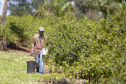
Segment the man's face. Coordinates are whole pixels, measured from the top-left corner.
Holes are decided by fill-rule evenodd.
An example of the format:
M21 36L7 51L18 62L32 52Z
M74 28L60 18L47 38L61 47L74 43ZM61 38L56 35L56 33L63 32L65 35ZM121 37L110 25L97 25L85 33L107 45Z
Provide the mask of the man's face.
M44 31L39 31L40 36L42 36L44 33Z

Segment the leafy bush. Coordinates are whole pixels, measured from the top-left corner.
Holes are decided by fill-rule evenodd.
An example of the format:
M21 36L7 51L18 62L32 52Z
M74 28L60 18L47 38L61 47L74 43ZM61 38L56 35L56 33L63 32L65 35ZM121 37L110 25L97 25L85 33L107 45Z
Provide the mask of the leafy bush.
M7 19L6 23L5 23L1 25L0 26L0 35L2 36L6 34L7 35L7 39L8 43L11 42L13 42L17 40L17 38L19 38L21 42L25 42L24 41L28 43L31 43L33 37L38 31L38 29L41 25L41 21L43 21L37 18L35 19L30 15L26 15L28 16L21 16L23 17L15 16L8 16Z
M97 22L95 21L91 21L86 18L82 18L70 17L65 16L64 18L57 18L50 24L55 24L53 25L52 26L51 32L52 33L48 34L49 38L50 49L49 50L49 57L54 60L51 61L54 62L54 63L56 67L55 68L59 69L61 65L63 69L64 74L65 72L67 76L71 76L73 77L75 76L84 78L87 75L92 76L93 81L91 82L94 83L125 83L126 79L126 56L125 58L126 52L126 45L125 47L126 39L125 40L126 32L125 19L126 11L122 11L119 13L113 17L111 16L107 19L101 19L101 20Z

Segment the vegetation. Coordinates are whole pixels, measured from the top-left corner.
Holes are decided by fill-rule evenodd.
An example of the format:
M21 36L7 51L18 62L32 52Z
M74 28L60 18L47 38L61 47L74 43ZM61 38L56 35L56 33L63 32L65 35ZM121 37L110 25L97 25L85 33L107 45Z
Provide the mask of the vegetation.
M29 0L9 0L9 8L11 15L20 16L31 14L32 16L33 12L32 14L33 8L32 9L31 4Z
M48 63L52 63L56 66L55 68L59 70L60 66L62 66L62 69L69 77L74 78L77 74L77 78L83 77L81 78L83 78L88 75L88 76L92 76L92 83L114 84L115 83L125 83L126 79L125 68L126 70L126 59L125 57L126 53L125 48L126 48L125 44L126 40L125 38L126 34L125 23L125 13L122 9L122 11L113 17L109 17L107 20L103 19L97 22L95 21L91 21L86 18L73 18L73 16L68 18L67 16L63 18L57 18L59 19L55 20L59 22L55 22L54 26L50 26L54 29L50 30L53 32L48 35L50 40L49 45L50 43L49 53L49 57L47 57L47 60L52 59L52 61Z
M51 74L55 74L55 76L59 77L59 73L61 77L66 77L72 80L80 78L84 79L86 77L90 78L92 80L89 80L91 84L125 84L126 82L126 37L126 16L125 1L119 0L115 0L110 2L107 0L101 2L97 7L95 3L99 2L99 0L91 2L87 1L88 4L82 4L82 7L87 7L87 9L91 9L93 8L98 11L106 12L107 16L107 18L101 18L101 19L97 21L95 20L91 20L85 17L76 17L75 12L73 14L71 11L69 3L62 0L61 1L57 3L56 0L52 0L50 1L45 1L45 2L36 12L36 14L34 17L30 15L18 16L11 16L11 15L7 17L6 26L0 25L0 35L7 35L7 38L8 42L13 42L17 39L15 38L20 38L21 43L22 42L24 41L28 43L30 47L32 42L33 37L37 32L38 34L38 28L42 25L45 29L45 34L49 37L49 41L47 42L45 47L48 47L49 49L48 55L44 57L45 60L47 64L51 71L50 72ZM21 77L18 73L20 81L24 75L27 77L30 74L26 75L26 74L21 75ZM39 80L36 76L31 74L31 76L35 77L35 81ZM5 58L9 60L13 58L13 55L8 58ZM53 15L49 15L46 13L53 13ZM112 3L117 4L116 7ZM3 65L4 61L5 60L1 61ZM2 79L3 84L5 79ZM1 59L4 59L5 55L3 58L3 55ZM21 61L14 62L11 63L16 63ZM67 4L68 5L63 5L63 4ZM15 60L18 58L14 58ZM22 68L25 67L24 65ZM80 4L79 1L78 4ZM5 73L4 70L3 73ZM101 8L99 9L96 8ZM60 10L63 9L62 11ZM6 53L9 54L11 53ZM43 81L42 79L41 82Z
M52 15L55 16L59 17L64 16L66 12L73 12L74 11L75 13L75 8L71 3L66 0L50 0L52 1L45 0L42 6L41 5L37 11L36 9L35 16L38 16L42 18L46 16L46 17L51 15L52 17Z
M35 10L39 9L40 6L42 6L45 0L30 0L32 1L31 5L32 3L32 6Z
M35 19L31 17L33 16L25 16L21 17L7 16L8 20L6 24L7 27L5 31L8 32L8 40L10 39L11 43L15 40L11 40L17 37L22 38L20 39L25 40L28 38L32 40L34 34L38 32L38 29L41 25L45 27L45 32L48 36L50 41L46 44L48 44L49 50L48 56L45 56L49 67L51 68L53 73L61 72L65 73L65 76L71 78L69 79L79 78L83 78L87 76L91 76L92 78L92 83L125 83L126 79L126 68L126 61L125 54L126 56L125 50L126 46L125 45L126 41L125 37L126 35L125 22L126 18L125 17L126 13L123 9L121 12L112 17L111 16L107 19L102 19L98 21L92 21L86 18L77 18L73 15L70 13L68 13L63 17L56 18L52 17L46 18L42 20L37 18ZM28 42L30 42L29 39ZM17 29L12 29L15 28Z

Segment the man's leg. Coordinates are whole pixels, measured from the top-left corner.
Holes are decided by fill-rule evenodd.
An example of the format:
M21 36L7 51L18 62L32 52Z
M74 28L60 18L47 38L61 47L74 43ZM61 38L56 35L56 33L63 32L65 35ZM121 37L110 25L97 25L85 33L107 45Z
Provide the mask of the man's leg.
M40 59L39 56L35 55L36 65L37 72L39 72L39 63Z
M40 53L40 62L39 69L39 73L42 73L43 74L44 65L43 58L43 57Z

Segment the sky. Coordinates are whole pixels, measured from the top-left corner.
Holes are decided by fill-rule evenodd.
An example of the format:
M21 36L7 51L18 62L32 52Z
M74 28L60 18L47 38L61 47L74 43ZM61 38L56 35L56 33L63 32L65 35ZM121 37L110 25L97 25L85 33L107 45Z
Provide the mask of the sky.
M0 17L2 14L4 4L4 0L0 0ZM9 12L7 12L7 15L9 15Z

